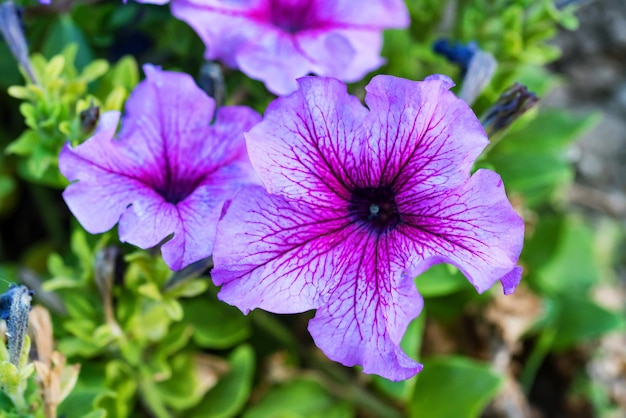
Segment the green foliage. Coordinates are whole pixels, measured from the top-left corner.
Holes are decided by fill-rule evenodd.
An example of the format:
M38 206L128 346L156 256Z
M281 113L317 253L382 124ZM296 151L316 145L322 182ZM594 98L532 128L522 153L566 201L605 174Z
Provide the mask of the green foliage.
M494 397L502 382L502 377L499 376L487 366L461 357L447 357L427 360L423 363L425 367L419 376L415 389L415 394L409 405L409 416L413 417L446 418L465 417L469 418L478 417L490 399Z
M230 370L211 391L208 392L200 404L191 411L191 417L196 418L223 418L234 417L244 406L250 394L255 368L255 357L252 348L246 345L242 345L235 349L229 357Z
M486 163L496 170L502 177L507 187L507 191L512 194L518 193L524 197L527 206L534 208L556 198L555 194L560 192L573 178L573 171L566 156L567 146L581 133L595 124L598 120L598 115L591 115L581 118L562 110L541 109L535 117L516 125L516 129L512 129L488 154Z
M75 65L78 49L76 44L68 43L61 53L47 60L41 54L35 54L30 58L37 82L30 82L23 86L13 86L8 89L10 95L23 101L20 108L28 129L6 148L6 152L23 157L19 162L18 169L21 176L30 181L53 187L64 187L68 181L58 172L57 161L58 155L63 145L68 141L75 145L85 140L93 127L86 129L81 122L80 114L91 105L99 107L101 111L120 110L125 99L138 80L136 65L130 57L123 60L110 70L108 61L100 59L90 62L79 72ZM101 84L102 95L98 96L89 94L89 86L108 72L108 76ZM121 73L125 76L117 78Z
M337 399L320 384L314 380L300 379L273 388L253 407L244 414L244 418L348 418L354 416L354 411L349 403Z
M33 386L33 379L34 365L28 361L28 357L30 348L30 338L25 336L18 364L13 364L10 360L9 352L4 340L0 337L0 393L4 395L0 400L0 417L38 417L42 416L36 407L41 403L38 399L39 394L31 390L29 395L29 385Z
M59 255L52 255L49 260L49 269L54 275L45 285L45 289L62 294L68 316L62 320L67 335L59 341L59 347L66 355L93 358L98 356L101 362L106 358L104 369L99 365L91 372L91 363L83 364L83 372L95 379L100 369L100 380L78 386L65 403L67 408L61 410L88 412L84 408L85 400L111 417L133 417L139 402L150 405L151 413L159 417L166 417L177 411L189 410L204 399L205 404L197 407L203 410L213 410L214 402L207 402L211 393L232 392L237 396L227 398L232 402L221 406L225 411L238 410L245 403L250 389L241 392L241 378L250 381L254 367L253 355L250 349L234 351L230 362L232 369L208 395L209 386L197 363L202 360L194 350L192 335L199 346L227 349L244 340L250 332L246 330L246 320L240 312L217 301L214 290L207 293L208 282L203 278L186 280L172 287L164 288L172 273L160 257L155 257L141 251L126 255L123 277L124 288L120 292L106 293L96 286L97 280L115 280L115 277L99 278L94 276L93 262L107 247L110 236L106 235L90 244L84 231L76 230L72 238L72 247L76 259L70 263L63 261ZM112 305L115 299L114 311L108 311L107 307ZM95 390L106 386L107 391Z

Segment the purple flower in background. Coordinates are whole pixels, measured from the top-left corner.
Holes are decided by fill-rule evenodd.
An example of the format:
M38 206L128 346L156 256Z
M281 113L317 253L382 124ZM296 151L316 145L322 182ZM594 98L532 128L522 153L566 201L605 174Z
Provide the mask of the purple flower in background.
M521 268L516 266L523 242L523 222L508 202L500 176L490 170L480 170L470 177L470 168L489 140L469 107L448 90L453 84L446 76L433 76L420 83L387 76L377 76L367 85L366 109L356 97L348 95L344 84L332 78L308 77L299 80L300 90L270 103L263 121L246 134L249 155L266 188L258 186L245 187L234 197L217 231L212 278L222 288L218 297L246 312L257 307L277 313L295 313L317 308L316 316L309 322L309 330L317 345L332 359L348 366L363 365L363 371L396 380L412 377L422 367L403 352L399 345L409 322L420 314L423 303L412 279L436 263L446 262L457 266L480 293L500 279L507 294L513 291L521 278Z
M153 4L162 5L166 4L170 2L170 0L134 0L137 2L142 3ZM124 0L125 3L128 0Z
M206 45L206 59L222 59L229 67L241 69L249 77L263 81L268 89L277 94L286 94L298 89L296 79L309 73L335 77L347 82L353 82L361 79L369 72L381 66L384 61L380 56L383 41L382 32L384 28L405 28L409 23L409 17L403 0L335 0L176 0L170 3L173 14L193 27Z
M111 229L118 221L120 240L144 248L154 247L173 233L172 238L161 246L163 258L172 269L179 269L212 253L217 223L224 204L241 185L258 181L247 156L243 133L261 119L257 113L247 107L223 107L218 110L214 123L214 101L196 86L192 78L186 74L163 71L147 64L144 68L147 78L136 87L126 103L122 127L117 139L113 139L119 118L118 112L105 114L94 136L75 148L66 145L59 156L59 169L72 182L63 194L67 205L85 229L91 233L100 233Z

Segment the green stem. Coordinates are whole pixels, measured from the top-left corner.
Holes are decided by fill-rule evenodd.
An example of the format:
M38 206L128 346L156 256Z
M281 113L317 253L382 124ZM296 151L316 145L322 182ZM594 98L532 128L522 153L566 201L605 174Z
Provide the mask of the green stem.
M525 365L520 377L521 385L525 394L529 393L531 389L538 371L545 358L549 352L552 346L557 333L557 329L553 327L548 327L543 330L538 339Z

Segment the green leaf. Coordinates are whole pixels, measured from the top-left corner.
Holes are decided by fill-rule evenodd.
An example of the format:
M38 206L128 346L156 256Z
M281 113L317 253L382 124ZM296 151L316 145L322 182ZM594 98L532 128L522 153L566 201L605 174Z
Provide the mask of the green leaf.
M32 154L34 150L39 143L40 139L36 132L31 130L27 130L8 146L7 146L4 153L11 154L15 154L25 156Z
M160 302L151 302L146 305L136 319L139 329L133 327L132 330L136 335L139 338L145 341L158 341L164 338L167 334L171 320L164 305Z
M582 117L566 111L557 109L543 109L537 116L522 129L509 132L498 145L499 152L516 152L532 155L549 151L561 151L581 134L599 122L600 115L592 114Z
M238 309L220 302L213 298L209 299L205 298L198 298L196 299L181 301L184 309L184 319L194 327L193 340L202 347L223 349L228 348L248 338L251 332L248 318L241 313Z
M0 364L0 390L9 393L14 393L20 383L20 374L16 366L12 364L7 361L2 361Z
M496 394L501 384L503 379L487 366L467 358L459 357L432 358L424 362L424 369L420 374L416 385L413 398L409 405L409 417L420 418L424 417L433 418L471 418L478 417L486 405Z
M354 416L354 409L349 403L335 399L324 387L315 381L302 379L298 379L272 389L254 406L248 409L242 417L247 418L349 418Z
M174 321L179 321L183 319L184 313L181 305L178 300L170 298L162 301L168 316Z
M553 349L560 350L569 348L580 342L598 337L609 332L626 329L626 320L623 313L615 312L610 311L598 305L594 302L584 297L567 294L566 296L558 299L557 304L558 319L554 325L556 329L556 335L553 342Z
M106 418L107 414L105 410L101 409L98 409L81 416L83 417L81 418Z
M170 328L170 329L167 335L160 341L155 344L155 352L151 355L150 362L150 368L152 373L157 374L163 379L169 379L171 375L171 369L169 361L170 357L182 348L186 346L194 330L189 326L184 326L180 323Z
M81 417L102 418L106 416L106 411L102 409L94 409L94 402L97 396L105 394L114 394L106 388L104 378L104 365L98 362L87 362L82 365L78 381L75 386L66 399L60 403L57 416L76 417Z
M531 280L542 292L552 294L559 293L564 294L585 293L599 279L599 270L593 252L594 236L593 231L586 225L582 219L571 217L565 219L560 229L556 244L555 252L546 264L538 270Z
M519 193L523 195L528 206L534 207L551 198L554 193L562 186L570 182L573 177L573 170L565 154L567 145L571 142L581 133L597 122L599 116L593 115L582 118L561 110L546 110L538 113L537 117L523 126L508 133L489 154L487 160L502 177L509 193Z
M121 58L106 75L102 78L101 82L104 88L99 88L98 91L104 97L114 87L122 87L128 91L132 91L139 81L139 71L135 58L127 55Z
M36 96L30 88L23 86L15 85L8 88L8 94L13 97L22 100L35 100Z
M450 265L444 264L439 264L433 266L415 278L415 282L420 293L424 297L433 297L444 296L469 287L468 281L458 269Z
M201 294L205 292L209 286L209 282L207 278L200 278L192 280L188 280L185 282L178 284L165 292L168 297L179 298L188 298L196 296Z
M131 413L134 408L134 400L138 387L137 376L133 375L133 370L125 363L119 360L112 360L107 363L105 371L106 377L106 387L112 390L102 394L96 398L95 405L107 410L107 416L118 417L131 417Z
M247 401L250 394L255 368L255 354L251 347L247 345L242 345L233 351L229 357L229 361L231 369L219 382L213 389L208 392L200 404L189 413L192 418L226 418L235 416L240 412Z
M66 62L64 56L60 55L56 55L50 59L50 60L47 64L44 70L45 72L46 79L53 80L59 78L64 69Z
M200 375L205 370L199 369L192 353L180 353L170 360L172 372L171 378L163 382L157 383L157 388L162 399L165 404L177 410L183 410L188 409L198 404L206 392L208 388L203 382L208 377ZM180 383L185 381L185 385Z
M87 65L81 73L80 78L84 81L88 83L92 81L97 79L107 72L109 65L107 61L102 59L100 59L92 62Z

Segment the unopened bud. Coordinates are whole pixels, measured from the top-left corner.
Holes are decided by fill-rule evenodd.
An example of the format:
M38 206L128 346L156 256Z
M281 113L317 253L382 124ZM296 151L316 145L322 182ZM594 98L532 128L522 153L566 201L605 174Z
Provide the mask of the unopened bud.
M198 81L199 87L215 100L215 104L216 108L222 106L224 103L226 92L225 84L222 71L220 66L217 62L207 61L201 66Z
M9 362L19 368L19 363L28 326L28 320L33 292L25 286L11 285L6 293L0 295L0 317L6 321L9 353Z
M17 9L12 1L6 1L0 5L0 32L4 38L11 52L18 62L22 67L33 84L38 84L37 80L31 65L28 54L28 49Z
M82 131L86 134L90 133L94 130L97 125L99 121L100 115L100 107L94 106L93 99L88 108L80 112L79 117Z
M506 129L517 119L536 104L539 99L533 92L529 92L526 86L519 83L515 83L501 94L499 98L484 115L481 119L482 124L487 134L490 138Z
M466 45L460 42L452 42L445 39L440 39L432 46L435 53L445 56L451 62L455 64L459 67L463 80L461 89L459 93L459 97L470 105L474 102L491 80L497 68L497 62L491 53L481 50L476 42L470 42Z

